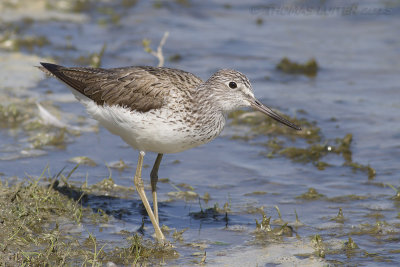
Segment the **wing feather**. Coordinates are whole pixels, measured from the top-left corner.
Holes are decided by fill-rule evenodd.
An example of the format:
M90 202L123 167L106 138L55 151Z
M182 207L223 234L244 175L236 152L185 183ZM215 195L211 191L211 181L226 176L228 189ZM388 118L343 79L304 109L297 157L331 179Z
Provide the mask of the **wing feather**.
M70 68L48 63L41 63L43 72L50 73L77 91L93 100L99 105L118 105L126 107L136 111L145 112L154 109L158 109L165 105L167 97L173 90L181 91L186 95L191 93L187 91L194 90L202 81L197 77L190 73L175 69L148 67L131 67L110 69L92 68Z

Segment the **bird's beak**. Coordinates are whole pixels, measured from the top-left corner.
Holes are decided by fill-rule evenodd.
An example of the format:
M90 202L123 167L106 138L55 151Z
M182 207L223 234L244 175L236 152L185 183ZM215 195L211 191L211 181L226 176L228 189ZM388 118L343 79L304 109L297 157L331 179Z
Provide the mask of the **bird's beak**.
M301 128L300 127L285 119L273 111L268 107L262 104L262 103L255 99L251 99L250 101L251 107L267 115L275 120L292 128L297 130L301 130Z

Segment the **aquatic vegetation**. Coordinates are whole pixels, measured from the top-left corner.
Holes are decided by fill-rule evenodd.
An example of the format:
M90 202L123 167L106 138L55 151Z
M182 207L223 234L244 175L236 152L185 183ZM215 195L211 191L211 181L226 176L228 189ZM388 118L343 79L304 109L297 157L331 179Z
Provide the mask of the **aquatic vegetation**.
M26 150L35 149L39 149L50 146L63 149L71 136L79 134L79 131L69 131L65 128L54 127L43 123L43 121L39 116L35 102L32 100L23 100L6 98L4 104L0 104L0 128L7 129L10 134L16 136L24 136L23 141L28 143L30 147L25 147Z
M154 263L178 257L176 252L171 246L158 244L145 240L137 234L126 233L125 246L118 246L99 240L91 233L86 232L86 228L94 229L99 228L100 224L108 221L108 215L103 212L94 213L92 209L84 206L86 195L97 188L85 188L85 192L66 184L61 186L57 179L62 177L62 171L54 178L48 178L43 175L47 172L47 167L39 178L30 178L10 186L7 182L0 182L0 216L1 220L0 227L0 265L21 265L37 266L72 265L76 264L101 266L108 262L112 262L116 264L146 264L154 261ZM111 180L107 181L107 189L115 190ZM70 194L75 191L75 196ZM72 231L73 228L80 231ZM72 170L67 176L71 175ZM68 192L65 188L69 188Z
M273 230L272 229L270 225L271 216L269 217L265 216L267 215L265 214L264 213L261 221L260 224L256 218L256 227L257 229L269 232Z
M113 169L117 169L119 171L125 171L123 170L127 169L131 167L125 163L121 158L119 161L112 162L108 164L109 167Z
M155 243L149 240L145 240L138 234L127 236L126 240L128 243L128 247L116 247L111 251L106 254L102 260L103 263L112 262L119 265L146 266L147 264L152 265L152 261L155 264L159 264L167 260L172 260L178 258L179 254L174 250L172 246L167 246L157 243ZM160 259L155 261L154 259Z
M153 7L157 9L159 9L163 7L163 2L160 0L155 0L153 3Z
M167 193L167 195L171 198L167 201L169 202L181 199L186 200L184 201L194 200L198 198L198 194L195 192L191 190L182 190L178 189L177 191L172 191Z
M289 147L283 149L279 151L280 154L285 156L297 162L307 163L312 162L316 162L317 165L320 164L319 160L328 153L327 147L320 144L315 144L306 149L305 148Z
M245 193L244 196L251 196L264 195L268 193L264 191L263 191L256 191L249 193Z
M337 216L336 216L330 220L332 220L335 221L339 223L344 223L344 222L346 219L343 214L342 208L339 208L339 210Z
M172 55L168 58L170 62L178 62L182 60L182 55L180 54L176 54Z
M357 244L355 243L351 237L350 236L347 242L346 241L344 245L346 250L353 250L359 248Z
M317 73L319 68L317 61L315 59L311 59L305 63L303 64L297 63L292 61L285 57L281 59L281 61L277 64L276 69L289 74L303 74L312 77L316 76Z
M311 239L311 243L315 250L315 255L318 257L325 258L326 254L326 245L323 241L322 237L318 234L315 234Z
M302 127L302 131L294 131L288 127L283 127L271 118L265 116L259 112L238 110L229 113L230 125L238 128L242 125L250 126L250 132L242 130L240 134L234 133L231 138L237 140L249 141L261 135L265 135L270 137L264 145L269 151L262 155L271 158L281 155L291 159L292 161L305 164L312 163L317 169L321 170L333 166L329 163L323 161L323 158L330 154L342 155L344 161L343 165L351 167L355 171L361 171L367 174L368 179L373 179L377 172L369 165L365 165L352 161L351 144L353 140L353 136L350 132L342 138L338 138L325 140L322 135L321 130L315 123L303 119L293 118L284 115L284 117ZM304 142L298 142L299 140L305 141L308 146L304 146Z
M177 184L176 186L186 189L192 191L194 191L194 187L188 184L184 183L179 183L181 184Z
M121 3L123 7L128 8L134 7L137 4L138 0L122 0L122 3Z
M317 190L313 188L309 188L307 192L301 195L296 197L297 199L312 200L317 200L323 197L324 197L324 195L317 192Z
M392 197L393 200L399 201L400 199L400 188L397 188L390 184L387 185L392 188L395 192L395 196Z
M46 1L46 8L52 10L58 10L66 12L83 13L81 12L89 11L92 7L92 1L90 0L71 0L67 1Z
M204 210L200 205L200 211L196 212L190 212L189 215L195 219L211 219L218 220L225 219L226 222L228 219L228 212L230 212L229 204L225 203L222 209L220 208L218 203L215 203L213 207L207 208Z
M376 174L376 173L375 169L370 166L369 164L367 165L360 164L355 162L346 162L344 165L352 167L352 168L355 173L358 169L359 170L363 172L367 173L368 177L368 179L372 179L375 178Z
M54 183L48 178L43 178L37 185L68 198L62 200L68 207L71 200L77 207L63 214L56 204L51 211L51 206L41 202L38 192L27 185L35 179L30 178L16 190L6 196L14 197L13 203L24 200L42 205L43 210L36 213L36 221L31 220L32 208L17 207L23 212L21 217L3 218L5 208L1 207L0 225L15 220L5 239L0 234L0 265L21 266L32 266L85 265L100 266L108 264L145 266L169 264L188 264L204 264L206 260L213 266L215 258L234 256L230 249L243 239L255 239L256 249L263 247L267 253L272 243L281 246L288 252L293 244L298 243L307 248L313 243L315 251L297 255L299 259L308 258L326 266L376 264L383 261L392 266L398 263L400 250L395 248L398 243L400 214L398 209L400 197L397 180L390 180L394 168L386 170L380 166L378 175L366 159L361 165L356 158L361 155L357 131L346 134L343 129L352 129L337 118L328 118L324 123L334 122L329 126L338 125L339 136L331 126L329 133L319 124L301 117L311 118L304 110L298 110L294 113L305 130L294 134L272 121L265 121L261 116L244 111L238 112L237 125L230 127L237 132L230 137L245 144L261 146L261 155L270 158L278 158L273 162L295 161L290 168L306 170L305 174L298 171L299 179L309 175L310 185L319 191L323 184L334 185L325 193L335 197L321 197L316 200L292 199L301 194L306 196L308 188L296 185L296 177L289 177L280 184L281 179L266 171L269 178L262 182L250 180L250 187L234 195L235 200L228 213L221 207L214 206L228 190L236 191L237 183L225 189L205 187L200 183L175 185L184 193L175 193L191 202L183 204L194 212L193 203L199 199L204 207L187 232L182 233L182 229L170 229L169 239L183 252L178 263L173 260L180 256L172 248L159 246L144 238L141 233L149 237L148 228L143 226L137 233L123 230L114 237L106 236L108 226L114 225L115 219L130 222L134 217L132 210L118 207L119 201L128 202L140 212L142 208L135 199L130 202L135 190L131 187L119 187L117 178L105 175L97 185L75 183L77 176L69 180L66 175L60 175ZM43 151L62 148L75 138L72 132L47 125L37 117L33 100L23 102L13 101L1 101L0 124L1 131L17 142L15 149ZM64 50L55 39L45 36L53 43L40 46L40 40L28 43L30 35L40 37L40 33L34 33L38 29L43 32L45 21L38 22L27 18L8 26L4 21L0 27L0 42L4 52L11 54L15 50L2 45L15 45L13 40L22 39L20 48L27 55L31 49L42 56L62 57L70 63L74 60L65 58L64 54L79 56L78 50ZM114 23L123 22L125 14L119 10L98 9L99 2L80 0L57 1L44 0L56 6L51 12L61 10L77 12L87 12L88 17L94 18L91 27L99 27L98 33L103 33L106 28L118 28ZM100 44L94 53L81 59L81 65L101 66L103 55L100 50L102 42L93 38L88 41ZM161 222L177 220L165 212L182 205L180 199L177 203L165 203L162 208ZM64 32L70 36L71 47L80 47L79 34L71 32L73 22L69 22L68 27ZM123 170L133 163L120 161L106 164L112 169ZM179 62L184 57L172 46L169 62ZM221 233L221 241L206 238L207 233L216 229ZM248 22L256 29L266 21L253 16ZM116 6L121 3L131 7L136 4L136 0L107 1ZM264 229L270 228L270 232L255 228L265 220L260 214L264 210L268 211ZM312 207L327 207L325 215L314 214ZM223 231L242 236L223 241ZM52 217L40 220L40 213L47 209ZM88 200L94 200L104 204L87 206ZM26 197L25 186L37 197ZM17 6L29 1L5 1ZM2 182L10 171L0 170ZM228 214L231 220L228 227L222 228ZM253 242L243 244L243 249L252 249ZM280 204L276 214L270 202ZM1 188L0 201L3 204L3 193L10 189ZM43 226L44 231L31 230L36 225ZM158 1L161 6L169 8L172 4ZM346 185L355 186L347 188L337 196L338 191ZM269 73L271 82L280 82L273 75ZM232 9L231 4L221 4L221 8ZM364 181L362 177L371 179L379 175L376 181ZM57 18L48 24L63 24ZM169 178L160 178L159 182L170 183ZM198 230L201 240L192 240ZM190 213L186 209L179 215L186 216ZM129 41L121 39L121 44L131 43L132 37ZM387 188L389 182L393 184L393 191ZM70 104L59 104L63 110ZM295 186L298 191L286 193ZM127 171L119 176L132 176ZM285 220L286 215L291 219L289 225ZM87 15L70 13L65 16ZM294 78L284 74L285 80ZM166 161L166 165L180 163ZM312 242L307 236L317 237ZM165 201L164 190L160 200ZM319 181L314 180L315 176L321 176ZM371 164L376 162L371 154ZM46 102L46 108L54 105ZM86 164L76 159L75 163ZM93 179L86 177L87 183ZM48 198L52 201L52 196L42 196ZM115 53L117 59L122 55ZM192 249L199 250L191 254ZM88 121L81 121L83 126Z
M50 44L50 41L44 36L34 36L22 37L14 38L10 36L9 38L3 37L1 41L0 42L0 47L2 47L9 50L15 51L19 51L23 49L25 49L31 52L37 47L42 47Z
M122 14L116 12L115 8L111 7L99 7L98 10L99 13L103 15L103 17L102 18L98 20L98 24L102 26L106 26L111 24L116 25L118 25L119 24L122 17Z
M253 138L258 135L267 135L273 137L283 136L291 140L295 140L298 138L304 139L308 142L317 142L321 140L320 130L315 124L303 119L292 118L285 115L281 115L286 119L291 121L297 125L301 125L302 129L301 131L294 131L288 127L282 127L279 123L257 111L252 111L238 110L229 113L227 118L231 119L230 124L234 126L246 125L251 127L251 131L252 135L246 135L250 138Z
M202 197L202 199L205 203L206 205L208 202L211 198L210 194L207 192L206 191Z
M264 244L268 242L274 241L275 242L283 240L283 237L289 237L293 236L294 231L292 226L288 225L288 223L283 221L281 217L279 220L274 220L274 223L277 224L274 228L271 224L271 216L267 217L263 211L262 215L262 219L260 223L256 218L256 231L253 232L255 238L254 242L257 244Z
M88 66L95 68L97 68L101 67L103 57L107 46L105 42L100 50L101 51L92 53L87 56L80 56L76 61L78 64Z
M19 105L12 103L7 105L1 104L0 105L0 127L5 128L13 128L18 127L21 123L30 119L32 115L28 112L23 112L20 107Z
M183 234L184 232L188 230L188 228L184 228L186 229L183 229L179 231L175 230L173 234L172 235L173 238L175 242L182 242L184 241Z
M350 195L342 195L344 196L339 196L326 199L331 202L341 203L345 203L352 202L359 200L363 200L368 199L368 196Z
M78 156L69 159L68 162L75 163L81 165L93 166L97 166L96 162L88 157L86 156Z

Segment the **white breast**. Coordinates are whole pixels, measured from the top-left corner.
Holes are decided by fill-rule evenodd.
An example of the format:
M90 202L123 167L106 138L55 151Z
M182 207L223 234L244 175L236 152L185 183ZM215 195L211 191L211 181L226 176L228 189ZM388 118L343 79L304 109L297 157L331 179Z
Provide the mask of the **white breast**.
M223 128L224 124L224 119L222 115L215 122L215 126L205 130L198 128L196 129L187 124L184 119L178 114L167 108L154 110L142 113L118 106L102 106L98 105L89 99L84 99L80 98L79 101L85 105L89 114L112 133L120 136L123 140L134 148L143 151L150 151L158 153L177 153L200 145L209 142L219 135Z

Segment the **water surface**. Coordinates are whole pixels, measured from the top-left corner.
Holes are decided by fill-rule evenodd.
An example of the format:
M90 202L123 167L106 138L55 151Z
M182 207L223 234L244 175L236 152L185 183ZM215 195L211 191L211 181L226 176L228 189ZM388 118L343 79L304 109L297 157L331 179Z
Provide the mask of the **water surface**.
M325 15L317 12L317 8L339 7L350 5L343 1L310 1L308 5L288 2L301 10L310 7L308 14L270 13L284 7L278 1L222 2L169 1L165 3L140 1L128 8L122 8L120 1L92 3L92 8L77 12L63 9L52 1L53 9L46 8L45 1L27 2L32 8L28 14L20 5L11 8L1 4L1 38L11 32L14 39L39 36L47 38L47 44L14 48L4 41L0 42L1 69L0 96L5 103L28 100L34 118L38 116L35 101L56 109L55 113L66 123L80 127L97 126L96 122L86 117L84 109L70 94L66 86L54 79L47 79L34 66L41 61L50 61L69 66L90 64L81 59L107 46L100 66L111 67L134 65L157 65L157 60L143 50L142 39L149 39L154 50L166 30L170 35L164 47L166 66L190 71L205 80L219 68L234 68L246 74L252 82L257 98L286 114L312 121L321 129L322 144L352 133L351 153L353 161L376 169L376 176L371 180L366 173L344 165L343 157L330 153L322 159L332 165L320 171L310 163L298 163L278 154L272 158L264 157L271 149L265 146L270 137L262 135L248 141L230 138L235 134L250 135L252 127L228 125L220 137L209 144L177 154L165 155L160 168L160 177L169 179L174 185L189 184L200 197L207 193L212 197L207 204L197 198L193 200L172 199L168 193L177 190L168 183L159 183L160 219L162 224L181 230L188 228L183 234L183 242L175 244L182 257L167 264L189 264L200 257L193 252L206 250L208 265L241 264L250 266L273 264L312 264L347 263L357 265L399 265L398 235L400 231L399 202L391 198L397 193L387 184L399 187L400 167L400 105L399 74L400 68L399 3L395 1L370 1L356 2L352 13L347 15L339 11ZM71 178L72 182L83 183L86 176L88 184L95 184L109 176L108 164L123 159L130 168L120 171L112 169L112 177L118 185L131 186L138 153L101 127L97 131L82 131L79 135L67 134L67 144L62 148L52 145L34 149L24 131L7 126L0 129L0 170L2 179L16 176L22 179L26 174L39 175L47 163L53 175L64 167L69 170L75 166L69 159L78 156L87 156L97 163L96 167L80 166ZM135 231L140 227L143 216L138 205L138 197L135 193L128 202L108 202L108 210L127 208L130 213L114 220L106 230L95 235L99 240L119 242L118 231ZM257 238L255 219L262 220L261 209L274 220L279 218L275 205L279 208L283 220L294 227L295 233L278 241ZM320 67L316 77L286 74L276 70L275 66L284 56L301 63L315 57ZM222 208L226 202L229 207L228 222L223 214L200 219L190 214L216 205ZM324 258L317 257L311 238L317 234L321 236L329 251ZM149 173L156 155L147 152L143 174L145 182L149 186ZM315 200L296 198L312 187L325 197ZM360 248L354 254L345 253L344 247L350 236ZM151 237L153 229L146 215L144 237ZM334 221L340 207L343 211L345 222ZM189 243L203 243L203 248L190 248ZM178 53L182 60L172 61L168 58ZM293 145L307 147L305 142L299 140ZM296 226L296 211L303 226ZM101 205L94 201L91 206ZM276 221L272 226L280 227Z

